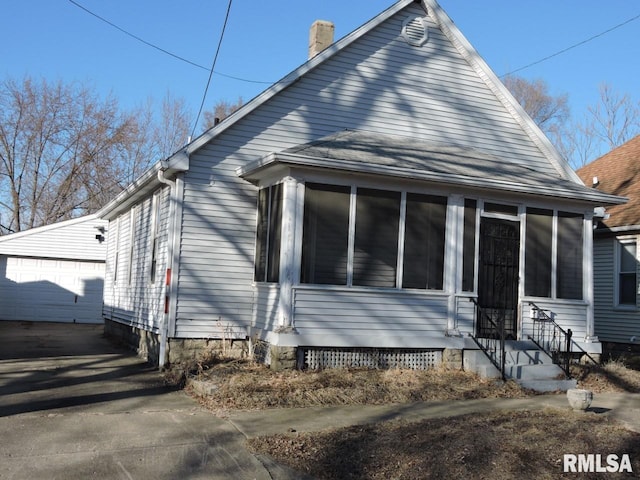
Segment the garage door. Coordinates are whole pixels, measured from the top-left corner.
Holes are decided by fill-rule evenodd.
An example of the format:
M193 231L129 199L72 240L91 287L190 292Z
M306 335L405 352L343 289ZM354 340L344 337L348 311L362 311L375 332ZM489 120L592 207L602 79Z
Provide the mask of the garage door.
M102 323L101 313L104 272L104 263L1 256L0 261L0 320L17 320L89 323Z

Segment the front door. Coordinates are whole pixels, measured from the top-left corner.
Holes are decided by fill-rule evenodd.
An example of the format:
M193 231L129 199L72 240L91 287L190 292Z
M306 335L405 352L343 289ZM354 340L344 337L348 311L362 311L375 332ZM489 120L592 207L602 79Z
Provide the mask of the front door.
M480 229L478 288L478 303L483 314L479 316L476 327L476 335L480 338L499 338L502 325L504 324L506 339L515 339L517 335L517 316L519 265L519 245L520 233L519 222L494 218L482 218Z

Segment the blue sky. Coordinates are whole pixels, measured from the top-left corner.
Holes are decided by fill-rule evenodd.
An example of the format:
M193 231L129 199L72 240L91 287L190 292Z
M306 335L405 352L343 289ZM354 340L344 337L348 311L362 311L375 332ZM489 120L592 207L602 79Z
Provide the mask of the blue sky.
M0 35L0 76L20 79L25 75L69 82L78 81L90 84L101 94L113 94L125 109L140 104L150 97L160 101L167 92L186 99L195 116L199 107L209 72L153 49L101 21L67 0L0 0L4 20ZM393 0L325 0L321 2L234 0L216 70L207 97L205 108L211 108L219 100L249 100L306 60L309 27L315 19L332 20L336 25L337 40L393 4ZM510 0L441 0L440 4L497 75L501 75L530 64L614 27L640 14L640 2L628 0L561 0L516 1ZM607 81L617 92L627 93L637 102L640 98L640 18L584 44L516 74L530 79L543 78L548 84L553 95L568 93L573 117L581 118L587 106L597 103L599 85ZM89 10L148 42L200 65L210 67L214 55L227 7L226 0L73 0Z

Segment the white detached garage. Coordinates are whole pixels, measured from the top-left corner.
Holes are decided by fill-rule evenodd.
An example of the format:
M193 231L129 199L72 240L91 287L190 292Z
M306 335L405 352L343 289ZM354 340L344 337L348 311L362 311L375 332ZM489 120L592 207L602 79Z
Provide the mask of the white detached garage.
M78 323L103 323L101 315L105 265L106 247L105 235L107 222L90 215L0 237L0 320L43 321Z

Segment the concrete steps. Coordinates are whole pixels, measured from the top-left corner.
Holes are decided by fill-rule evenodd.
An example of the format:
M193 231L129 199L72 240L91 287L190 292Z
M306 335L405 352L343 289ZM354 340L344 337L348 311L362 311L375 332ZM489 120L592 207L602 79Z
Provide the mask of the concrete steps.
M505 375L507 379L512 379L525 388L541 392L562 391L575 387L577 382L571 379L566 379L563 370L552 361L551 357L531 342L523 341L508 341L505 345ZM465 350L463 357L463 366L465 370L472 371L485 378L501 378L500 372L485 353L480 350Z

